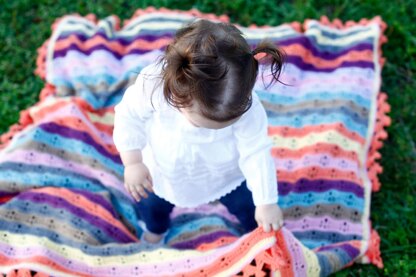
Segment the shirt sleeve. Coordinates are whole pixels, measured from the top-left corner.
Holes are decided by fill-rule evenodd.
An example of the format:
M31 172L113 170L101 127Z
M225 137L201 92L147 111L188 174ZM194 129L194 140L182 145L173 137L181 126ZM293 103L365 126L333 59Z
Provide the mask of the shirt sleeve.
M127 88L121 100L115 107L113 138L113 141L118 151L121 152L133 150L142 150L145 146L147 142L146 125L146 121L150 118L154 112L152 98L156 83L147 77L150 69L150 67L145 67L138 76L135 83Z
M253 201L256 206L268 204L276 204L278 200L277 183L276 169L274 163L271 153L272 142L267 133L268 122L266 113L257 95L253 94L253 103L249 110L234 124L233 129L237 147L239 152L239 166L246 180L248 188L252 191Z

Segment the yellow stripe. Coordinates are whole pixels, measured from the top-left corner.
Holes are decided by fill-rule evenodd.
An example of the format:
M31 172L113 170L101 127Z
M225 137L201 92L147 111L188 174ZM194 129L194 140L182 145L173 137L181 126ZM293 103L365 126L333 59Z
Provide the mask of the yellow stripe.
M293 150L297 150L304 147L313 145L317 143L327 143L334 144L345 150L359 152L363 151L363 145L357 142L352 140L335 130L329 130L324 132L316 133L312 133L308 135L301 137L285 137L278 135L274 135L270 136L273 142L273 147L286 148Z
M92 122L100 123L108 125L112 125L114 121L114 113L110 112L105 113L103 116L98 116L97 114L93 113L86 112L89 118Z

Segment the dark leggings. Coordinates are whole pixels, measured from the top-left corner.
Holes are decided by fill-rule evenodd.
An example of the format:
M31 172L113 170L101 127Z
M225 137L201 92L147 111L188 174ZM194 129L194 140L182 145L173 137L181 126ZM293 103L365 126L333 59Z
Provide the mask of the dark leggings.
M148 198L143 198L138 204L138 208L141 219L146 223L146 226L149 231L156 234L161 234L166 232L170 224L170 214L174 206L174 205L159 197L153 193L147 193L149 194ZM220 198L219 201L227 207L228 211L237 217L241 224L245 232L253 231L257 226L254 216L255 208L252 198L252 194L247 187L245 180L243 183L230 193Z

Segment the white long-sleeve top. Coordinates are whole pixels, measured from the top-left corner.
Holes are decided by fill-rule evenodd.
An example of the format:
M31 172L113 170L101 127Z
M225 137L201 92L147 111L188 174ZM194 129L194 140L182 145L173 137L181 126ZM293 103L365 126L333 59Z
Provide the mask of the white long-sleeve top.
M278 203L276 171L270 150L273 143L267 135L267 118L266 113L257 95L253 91L253 103L249 110L230 126L220 129L210 129L198 127L191 124L180 111L168 105L163 96L163 83L160 75L161 71L161 65L152 64L142 69L134 84L128 87L121 101L115 107L115 114L113 138L116 147L119 152L134 150L142 150L143 161L148 167L153 180L153 190L159 196L179 207L193 207L214 201L235 189L245 180L253 196L255 206Z

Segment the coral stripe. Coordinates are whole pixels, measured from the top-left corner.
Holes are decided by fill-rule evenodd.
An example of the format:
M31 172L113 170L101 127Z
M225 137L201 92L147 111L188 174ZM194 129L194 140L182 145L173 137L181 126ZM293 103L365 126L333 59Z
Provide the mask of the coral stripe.
M66 38L67 39L56 41L54 49L55 53L57 51L64 50L72 45L76 45L81 51L88 51L92 48L101 45L107 46L110 50L118 54L125 55L132 51L137 49L146 50L152 50L161 48L169 44L172 40L172 38L161 38L150 42L146 40L142 39L137 39L127 46L122 46L119 42L113 41L109 41L99 36L94 37L85 41L81 41L76 35L71 35Z
M51 188L47 187L45 188L41 188L36 190L37 193L44 193L49 195L53 197L58 197L67 200L72 205L81 209L87 212L87 213L91 213L91 211L97 211L93 214L100 217L103 220L115 226L122 231L130 238L134 241L138 241L137 237L130 232L121 222L113 217L107 210L93 202L92 202L87 198L79 194L75 193L70 190L63 188ZM61 191L62 194L57 195L55 191Z
M334 169L329 169L317 167L305 167L305 168L293 171L289 171L277 170L278 181L279 180L286 182L295 182L302 178L308 178L312 180L317 180L323 178L320 176L324 176L329 180L343 180L356 183L358 184L362 184L362 179L358 176L352 171L347 172Z

